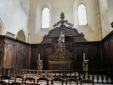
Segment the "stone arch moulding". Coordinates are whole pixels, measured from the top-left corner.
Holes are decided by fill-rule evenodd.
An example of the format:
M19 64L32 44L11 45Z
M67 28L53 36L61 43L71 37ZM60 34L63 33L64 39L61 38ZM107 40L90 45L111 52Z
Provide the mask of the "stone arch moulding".
M26 42L26 38L25 33L23 30L22 30L18 31L18 32L16 36L16 39Z
M3 22L0 17L0 35L4 35L4 27Z

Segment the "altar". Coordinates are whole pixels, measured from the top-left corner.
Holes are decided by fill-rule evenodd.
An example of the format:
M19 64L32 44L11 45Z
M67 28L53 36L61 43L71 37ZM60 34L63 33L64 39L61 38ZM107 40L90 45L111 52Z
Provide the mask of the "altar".
M49 49L48 50L49 54L50 53L49 55L47 54L48 55L46 60L48 64L49 65L46 65L48 70L72 70L74 69L74 65L76 60L76 53L75 55L72 49L73 47L73 43L80 41L80 42L82 41L86 41L83 34L78 32L74 27L73 29L73 24L70 23L66 20L65 19L64 13L62 12L60 17L60 21L59 21L54 25L54 29L50 30L48 34L44 36L43 40L41 44L48 44L52 47L51 48L48 46Z
M73 67L73 61L50 61L48 62L48 66L49 68L47 69L58 70L56 69L61 70L74 70L72 69Z

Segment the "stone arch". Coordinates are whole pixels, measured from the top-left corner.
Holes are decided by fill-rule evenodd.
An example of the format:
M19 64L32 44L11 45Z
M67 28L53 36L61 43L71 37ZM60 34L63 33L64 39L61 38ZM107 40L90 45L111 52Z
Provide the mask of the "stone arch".
M0 35L2 35L3 34L1 22L0 24Z
M101 3L104 7L106 10L108 7L108 0L101 0L102 2Z
M16 38L16 39L26 42L26 38L25 34L23 30L21 30L17 33Z
M100 2L101 13L102 11L102 16L104 16L105 15L108 8L108 0L100 0L99 4Z
M4 33L2 20L0 18L0 35L3 35Z
M27 15L28 12L26 6L25 7L26 0L20 0L20 3L19 3L26 15ZM30 3L29 1L28 3Z

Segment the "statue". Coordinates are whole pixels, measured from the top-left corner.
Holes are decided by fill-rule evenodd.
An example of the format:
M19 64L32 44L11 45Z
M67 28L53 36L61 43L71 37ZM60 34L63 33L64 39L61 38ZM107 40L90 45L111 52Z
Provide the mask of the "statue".
M43 60L40 60L40 52L38 55L37 65L37 69L40 70L44 69L43 68Z
M85 53L83 53L83 71L88 71L88 60L86 58Z
M86 56L84 52L83 55L83 70L85 73L85 78L88 78L88 59L86 59Z
M62 48L65 47L65 36L61 30L61 34L59 36L58 42L60 47Z

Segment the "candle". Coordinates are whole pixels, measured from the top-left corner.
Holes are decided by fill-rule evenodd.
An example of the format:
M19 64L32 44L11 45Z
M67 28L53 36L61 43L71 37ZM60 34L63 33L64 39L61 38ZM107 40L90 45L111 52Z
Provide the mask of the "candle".
M38 55L38 60L40 60L40 52Z
M83 59L85 62L85 53L83 53Z

